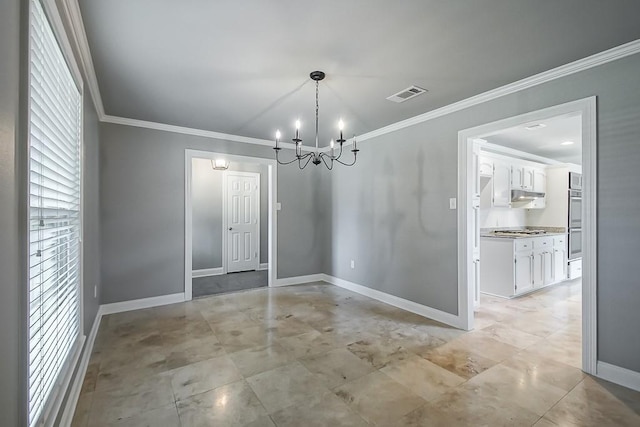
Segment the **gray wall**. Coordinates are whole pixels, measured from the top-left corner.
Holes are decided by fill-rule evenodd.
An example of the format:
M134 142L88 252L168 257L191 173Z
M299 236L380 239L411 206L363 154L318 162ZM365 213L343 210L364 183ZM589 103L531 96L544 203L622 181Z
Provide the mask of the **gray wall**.
M332 275L451 313L457 313L457 240L456 211L448 210L448 198L457 195L457 134L459 130L597 94L598 100L598 358L603 361L640 372L640 336L636 325L640 324L640 289L637 278L637 257L640 252L640 193L637 189L640 173L640 91L634 88L640 87L640 55L635 55L511 95L364 142L357 167L335 169L333 175L333 224L332 259L329 271ZM356 270L349 269L349 259L356 259Z
M102 304L183 292L184 288L184 222L185 148L273 159L273 149L260 146L106 123L100 126L100 180L101 264ZM318 226L318 182L320 173L316 167L302 171L293 165L278 168L278 196L283 208L278 215L278 278L319 273L323 270L326 246L322 237L326 231Z
M84 98L83 122L84 164L84 175L83 224L84 228L83 245L83 280L84 288L83 292L84 312L84 331L87 336L90 332L99 307L100 289L100 233L99 210L99 133L98 118L90 94L85 89ZM97 297L94 297L94 286L97 286Z
M22 294L20 285L22 281L20 254L21 250L19 229L21 225L18 219L18 183L19 177L17 155L20 72L20 0L3 0L0 4L0 79L0 315L0 376L0 415L3 425L12 426L22 425L24 421L20 408L23 403L20 399L23 389L24 377L23 373L24 365L20 360L24 336L22 332Z
M192 174L192 217L193 231L192 260L193 270L213 268L218 268L222 266L222 201L223 193L222 188L223 172L214 170L209 159L193 159ZM266 165L230 162L229 170L260 173L260 263L268 263L268 169Z

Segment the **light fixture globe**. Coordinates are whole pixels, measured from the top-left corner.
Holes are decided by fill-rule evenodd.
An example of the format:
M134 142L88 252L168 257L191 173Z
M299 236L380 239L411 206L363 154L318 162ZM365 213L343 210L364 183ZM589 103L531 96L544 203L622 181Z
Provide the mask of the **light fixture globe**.
M337 155L335 155L334 140L331 140L330 147L328 152L320 152L319 145L319 82L323 80L327 75L321 71L311 71L310 78L316 83L315 136L315 151L310 151L303 154L302 140L299 135L300 125L300 121L296 120L295 131L295 137L291 140L295 145L295 156L292 160L283 162L279 159L280 143L280 131L276 130L276 136L274 149L276 159L278 164L285 165L293 163L297 161L300 169L304 169L310 162L316 165L323 163L330 170L333 168L334 162L347 166L353 166L356 162L358 151L354 135L352 149L350 150L353 154L353 160L349 164L340 160L343 152L343 145L346 141L343 137L344 122L340 119L338 123L339 133L339 139L335 139L339 146L339 150Z

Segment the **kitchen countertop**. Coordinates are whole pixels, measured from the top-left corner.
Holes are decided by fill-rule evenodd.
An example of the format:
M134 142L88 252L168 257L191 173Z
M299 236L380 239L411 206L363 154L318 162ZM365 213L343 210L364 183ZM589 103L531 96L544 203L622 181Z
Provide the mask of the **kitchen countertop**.
M485 232L480 234L480 238L485 238L508 239L522 239L544 237L552 236L567 235L563 232L548 232L541 234L522 235L504 234L496 234L493 232Z

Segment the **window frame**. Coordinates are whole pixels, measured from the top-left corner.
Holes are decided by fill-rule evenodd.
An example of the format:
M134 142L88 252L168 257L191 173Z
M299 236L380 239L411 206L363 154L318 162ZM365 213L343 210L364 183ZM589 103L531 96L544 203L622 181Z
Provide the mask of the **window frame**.
M84 222L85 157L84 136L84 105L85 101L84 80L77 63L55 0L29 0L27 8L27 48L26 71L26 119L25 138L26 152L25 197L24 202L26 229L24 245L29 248L31 233L30 228L30 198L31 142L32 104L30 87L32 74L31 55L32 44L31 35L32 14L36 1L41 6L48 24L79 94L79 163L79 180L78 273L77 287L78 309L78 331L65 361L47 397L39 414L35 420L29 420L30 407L29 402L29 338L30 334L29 321L29 301L30 289L29 268L30 264L28 251L24 252L27 259L25 264L26 272L24 276L24 323L25 327L24 342L25 355L24 364L24 421L31 427L46 427L53 426L58 416L80 358L86 338L84 330Z

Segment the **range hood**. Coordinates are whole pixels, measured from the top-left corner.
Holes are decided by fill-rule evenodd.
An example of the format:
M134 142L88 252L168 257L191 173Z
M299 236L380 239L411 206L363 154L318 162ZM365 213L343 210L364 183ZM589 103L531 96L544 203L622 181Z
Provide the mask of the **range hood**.
M541 192L537 192L522 190L511 190L511 202L526 202L545 197L545 193Z

